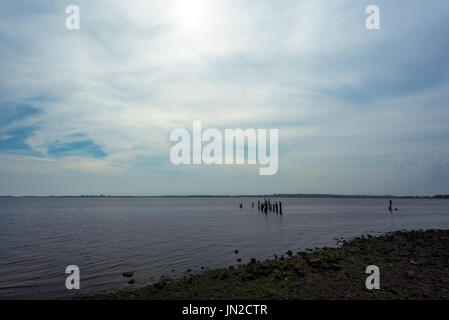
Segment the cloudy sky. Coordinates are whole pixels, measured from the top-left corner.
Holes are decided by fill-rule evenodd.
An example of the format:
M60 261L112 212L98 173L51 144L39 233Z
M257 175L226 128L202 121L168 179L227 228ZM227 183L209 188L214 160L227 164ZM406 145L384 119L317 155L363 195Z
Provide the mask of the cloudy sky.
M293 1L228 0L56 1L0 1L0 195L97 194L126 195L298 193L377 194L426 194L449 193L449 3L445 0ZM174 166L170 161L170 132L177 128L192 128L192 120L201 120L204 128L279 128L279 170L275 176L258 176L258 165ZM365 9L370 3L380 7L380 30L370 31L365 28ZM81 30L67 30L65 8L71 4L80 6Z

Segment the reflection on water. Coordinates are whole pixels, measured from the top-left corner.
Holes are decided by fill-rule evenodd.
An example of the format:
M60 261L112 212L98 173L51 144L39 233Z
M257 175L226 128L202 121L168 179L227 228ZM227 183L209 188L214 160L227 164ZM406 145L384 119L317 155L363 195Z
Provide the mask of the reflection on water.
M180 276L190 269L195 272L205 269L236 264L238 256L246 263L252 256L260 260L283 254L289 249L294 250L335 245L335 237L349 238L367 233L373 234L404 229L449 228L449 200L394 199L392 205L400 210L392 214L388 210L388 199L344 199L282 198L284 216L257 212L257 199L253 198L0 198L0 298L67 298L77 294L86 294L128 288L127 280L121 276L124 271L134 271L135 286L148 284L159 279L163 275ZM81 272L81 289L76 292L65 290L65 267L71 264L77 265ZM252 200L256 202L255 209L250 208ZM238 208L242 201L243 209Z

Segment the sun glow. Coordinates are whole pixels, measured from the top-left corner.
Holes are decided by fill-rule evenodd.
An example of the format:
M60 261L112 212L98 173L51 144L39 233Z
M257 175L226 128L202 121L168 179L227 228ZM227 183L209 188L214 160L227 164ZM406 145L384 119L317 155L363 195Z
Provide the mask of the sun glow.
M205 0L177 0L174 5L176 24L182 33L193 35L198 35L202 33L206 32L212 21L211 18L212 14L211 1Z

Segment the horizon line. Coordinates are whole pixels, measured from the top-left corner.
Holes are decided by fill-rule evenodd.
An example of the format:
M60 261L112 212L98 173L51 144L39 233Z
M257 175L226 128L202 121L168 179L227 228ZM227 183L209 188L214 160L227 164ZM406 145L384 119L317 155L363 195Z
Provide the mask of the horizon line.
M330 198L449 198L449 194L419 195L393 195L385 194L381 195L359 194L343 194L321 193L283 193L281 194L238 194L234 195L226 194L197 194L175 195L122 195L100 194L63 195L51 195L53 194L45 195L0 195L3 198L7 197L22 198L38 197L41 198L64 197L76 198L89 197L100 197L104 198L106 197L110 198L139 197L143 198L146 197L160 198L169 197L195 197L199 198L212 197L285 197L301 197L305 198L309 197Z

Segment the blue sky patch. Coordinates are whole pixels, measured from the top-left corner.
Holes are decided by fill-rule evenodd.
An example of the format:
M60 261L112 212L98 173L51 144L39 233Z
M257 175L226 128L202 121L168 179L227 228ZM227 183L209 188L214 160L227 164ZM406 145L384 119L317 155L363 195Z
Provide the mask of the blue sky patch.
M39 109L29 105L17 104L0 104L0 153L22 153L36 155L41 155L37 151L33 150L26 144L26 140L33 132L35 128L34 126L24 126L19 124L18 122L41 113Z
M52 145L49 146L47 150L49 155L54 157L75 156L88 156L96 158L103 158L107 156L107 153L104 152L100 146L96 144L91 140L84 140L80 141L76 141L65 143L60 143L56 142Z
M10 125L15 122L37 115L41 113L40 109L34 107L29 105L17 104L18 105L10 104L0 104L0 128Z
M18 151L31 151L36 152L29 148L29 146L24 141L31 135L33 131L33 127L26 127L24 128L19 128L2 133L0 133L0 152L5 153L2 151L15 151L14 154Z

